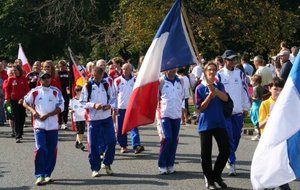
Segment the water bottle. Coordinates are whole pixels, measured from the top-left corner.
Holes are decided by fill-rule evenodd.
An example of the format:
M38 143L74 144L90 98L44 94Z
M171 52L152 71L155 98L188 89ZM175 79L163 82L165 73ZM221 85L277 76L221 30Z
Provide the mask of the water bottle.
M6 104L6 109L9 114L11 114L12 113L11 104L9 103Z

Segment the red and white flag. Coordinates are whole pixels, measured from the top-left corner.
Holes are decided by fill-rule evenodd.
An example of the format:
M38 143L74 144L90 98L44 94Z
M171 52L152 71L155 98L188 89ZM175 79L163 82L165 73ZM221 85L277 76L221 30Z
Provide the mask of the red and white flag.
M22 47L20 43L19 45L18 56L18 60L19 58L22 62L22 67L25 72L28 73L31 71L31 68L27 59L24 52Z

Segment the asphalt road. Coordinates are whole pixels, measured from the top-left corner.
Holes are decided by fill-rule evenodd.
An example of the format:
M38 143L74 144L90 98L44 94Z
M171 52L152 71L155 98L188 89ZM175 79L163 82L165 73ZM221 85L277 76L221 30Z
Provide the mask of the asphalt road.
M25 131L23 143L17 144L14 139L9 136L10 129L7 127L0 127L0 190L5 189L23 190L32 189L64 189L80 190L93 189L107 189L111 190L118 189L126 190L139 189L156 190L165 189L180 190L187 189L191 190L198 189L205 189L202 171L200 163L200 140L195 128L195 126L182 126L180 133L180 142L178 148L175 167L177 172L175 174L162 176L158 174L157 162L159 149L159 139L155 125L145 126L140 128L141 139L146 150L143 153L136 155L132 152L125 154L120 154L120 147L117 145L115 160L112 166L113 171L115 172L115 176L107 176L104 171L100 171L102 175L98 178L92 178L88 160L88 152L79 150L74 148L75 133L71 131L59 131L59 139L57 163L52 176L54 183L40 187L35 186L33 158L34 137L31 127L25 128ZM252 189L250 178L250 166L253 153L258 142L251 141L249 136L243 136L237 153L237 169L238 175L235 177L228 177L226 167L224 170L224 178L230 189ZM291 189L300 189L300 181L290 183ZM215 159L216 151L216 146L214 143L213 159Z

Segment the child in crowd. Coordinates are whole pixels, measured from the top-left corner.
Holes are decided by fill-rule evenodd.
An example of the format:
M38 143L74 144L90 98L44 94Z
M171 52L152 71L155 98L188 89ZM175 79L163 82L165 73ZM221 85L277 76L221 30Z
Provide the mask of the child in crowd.
M280 77L274 77L270 83L269 86L269 90L271 94L271 96L266 100L262 102L260 107L259 110L259 121L258 119L259 125L259 129L261 134L263 134L264 128L266 124L272 110L276 101L280 94L284 86L285 82L284 80L279 78ZM290 190L288 183L287 184L281 185L279 188L279 189L284 190Z
M81 86L76 86L74 90L75 91L75 95L70 101L69 108L70 106L69 110L72 115L77 131L76 142L75 147L78 149L84 150L85 148L85 147L82 142L83 142L84 133L86 124L85 121L85 110L82 105L79 101L82 88Z
M253 88L253 94L251 98L252 100L252 105L250 113L250 117L254 127L257 134L257 135L252 138L251 140L257 141L260 137L259 126L258 120L259 112L259 108L261 104L264 91L264 87L261 86L262 81L262 77L259 75L253 75L251 78L251 84Z

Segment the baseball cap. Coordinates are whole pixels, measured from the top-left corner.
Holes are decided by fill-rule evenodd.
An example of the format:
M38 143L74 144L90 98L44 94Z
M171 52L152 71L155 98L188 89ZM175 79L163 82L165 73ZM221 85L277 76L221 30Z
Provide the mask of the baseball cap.
M43 78L46 77L50 78L52 76L50 74L45 71L41 71L39 74L39 78Z
M236 57L237 56L233 50L227 50L223 53L222 58L225 59L229 59L230 60Z

